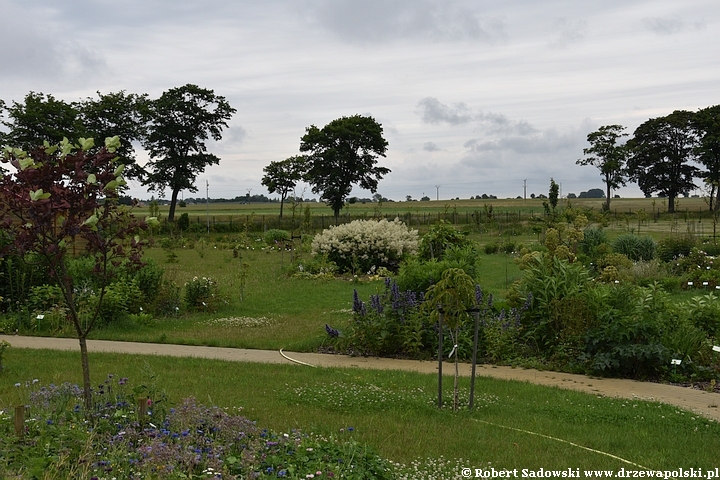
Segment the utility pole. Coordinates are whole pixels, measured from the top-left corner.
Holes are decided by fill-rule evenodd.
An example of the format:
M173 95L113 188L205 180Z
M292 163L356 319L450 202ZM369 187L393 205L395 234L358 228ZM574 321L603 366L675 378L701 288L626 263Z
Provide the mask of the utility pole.
M209 211L209 183L207 179L206 181L206 213L207 231L208 235L210 232Z
M527 179L523 180L523 198L525 201L527 197L526 193L527 185Z
M439 189L441 185L435 185L436 189L436 201L439 201Z

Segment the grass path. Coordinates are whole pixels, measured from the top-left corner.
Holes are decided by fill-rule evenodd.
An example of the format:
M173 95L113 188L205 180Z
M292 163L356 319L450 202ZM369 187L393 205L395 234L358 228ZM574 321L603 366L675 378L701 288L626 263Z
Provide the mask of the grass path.
M674 405L715 420L720 421L720 395L699 390L671 385L631 380L590 377L582 375L487 365L478 365L476 373L479 376L528 382L539 385L579 391L602 396L653 401ZM244 362L287 364L296 364L299 368L332 367L411 371L422 373L437 373L437 362L421 361L308 353L286 352L229 348L95 340L88 340L89 352L107 352L178 357L192 357ZM0 335L0 341L6 341L15 348L63 350L75 351L80 349L76 339ZM443 373L448 376L454 373L454 364L443 362ZM472 367L468 364L460 364L460 375L470 376Z

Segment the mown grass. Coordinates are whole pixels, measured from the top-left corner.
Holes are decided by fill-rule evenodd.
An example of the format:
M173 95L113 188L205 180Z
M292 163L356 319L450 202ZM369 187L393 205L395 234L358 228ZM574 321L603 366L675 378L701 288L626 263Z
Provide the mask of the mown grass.
M518 382L479 378L476 385L475 411L454 412L435 408L436 376L413 373L228 362L198 359L112 354L90 354L92 376L99 384L109 373L129 377L132 384L153 382L166 392L171 404L193 395L201 403L226 407L243 406L245 415L264 427L285 431L294 428L325 435L353 428L355 438L374 447L386 458L404 463L419 459L465 459L457 466L508 468L588 468L601 469L637 468L612 458L557 441L509 429L502 426L543 434L611 454L651 469L716 468L720 446L720 425L671 406L641 401L612 399ZM0 374L0 409L26 402L28 391L24 384L38 378L38 385L80 380L79 358L77 353L41 350L8 349L5 355L6 370ZM462 379L461 386L466 395L469 379ZM451 383L448 378L445 389L449 396Z
M233 256L232 250L219 248L210 242L201 257L196 249L176 249L178 263L166 263L166 252L159 248L150 248L145 251L146 258L152 259L165 269L166 278L181 286L194 277L212 277L218 281L221 293L228 302L215 312L182 312L179 316L159 317L148 323L123 322L94 330L90 338L149 342L265 349L284 349L296 351L314 351L326 341L325 323L342 328L350 319L354 288L363 300L384 289L383 279L369 280L367 276L357 279L348 276L330 280L324 279L295 278L285 273L290 262L289 253L269 250L243 250L239 259ZM511 255L481 255L480 283L484 290L501 300L506 289L519 275L519 270ZM244 263L247 267L243 288L241 277ZM309 259L309 254L296 253L302 258Z

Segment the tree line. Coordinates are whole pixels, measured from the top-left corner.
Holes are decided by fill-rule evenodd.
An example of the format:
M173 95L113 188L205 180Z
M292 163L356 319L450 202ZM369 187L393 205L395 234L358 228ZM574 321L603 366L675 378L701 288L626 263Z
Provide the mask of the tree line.
M164 195L166 189L171 190L171 201L168 219L173 221L178 194L182 190L197 191L195 179L207 166L219 163L219 157L207 151L206 143L209 139L220 140L229 120L236 111L223 96L217 95L211 90L188 84L167 90L158 98L152 99L146 94L134 94L123 91L107 94L97 93L97 97L83 99L75 102L66 102L48 94L32 92L27 94L22 102L13 102L9 105L0 99L0 122L8 131L0 131L0 145L9 145L29 152L46 142L51 145L60 143L65 138L75 144L84 138L102 139L116 136L120 137L120 145L115 152L119 163L125 165L125 177L139 181L150 190ZM150 161L144 166L137 165L135 146L137 142L149 153Z
M603 209L610 210L611 191L632 182L636 182L647 198L655 193L668 198L668 213L675 213L675 199L680 195L688 195L691 190L698 188L695 180L701 180L709 194L711 211L720 210L720 104L694 111L677 110L666 116L649 119L636 128L632 137L625 133L626 127L619 125L606 125L587 135L587 141L591 146L582 150L585 156L575 162L580 165L592 165L598 168L606 188L606 202Z

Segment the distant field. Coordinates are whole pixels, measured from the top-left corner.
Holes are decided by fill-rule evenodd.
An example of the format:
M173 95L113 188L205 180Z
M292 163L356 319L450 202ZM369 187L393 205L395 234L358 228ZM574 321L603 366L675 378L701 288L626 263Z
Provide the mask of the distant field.
M342 210L343 215L381 214L386 215L414 213L451 213L455 211L463 214L467 212L484 211L485 206L492 206L495 211L507 211L541 215L543 211L543 199L497 199L477 200L461 199L454 200L398 202L370 203L352 203ZM230 203L191 204L186 207L177 207L176 216L186 212L192 217L198 216L204 217L208 211L210 215L249 215L253 213L257 215L279 215L280 203ZM667 213L667 200L660 198L622 198L611 200L611 212L619 214L634 213L642 209L648 213L657 212ZM677 201L676 213L693 212L708 212L708 204L704 198L682 198ZM605 199L562 199L560 205L600 211ZM307 206L313 215L333 216L332 209L323 203L317 202L305 202L297 206L295 214L300 217ZM136 208L137 215L148 215L150 209L146 206ZM286 203L284 207L284 217L292 217L292 207ZM160 205L160 215L167 216L170 207L166 205Z

